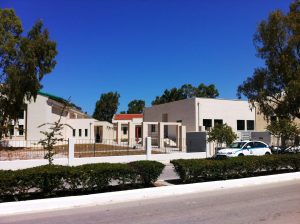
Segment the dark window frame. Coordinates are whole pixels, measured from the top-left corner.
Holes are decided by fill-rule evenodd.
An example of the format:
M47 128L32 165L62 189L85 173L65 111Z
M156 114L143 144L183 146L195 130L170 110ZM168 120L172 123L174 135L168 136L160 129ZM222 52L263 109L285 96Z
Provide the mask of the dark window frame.
M76 137L76 129L73 129L73 137Z
M246 130L245 127L246 129L245 124L245 120L237 120L237 130L240 131L245 131Z
M78 134L80 138L82 135L82 129L78 129L79 131L78 130L79 134Z
M88 137L88 129L85 129L85 137Z
M255 130L255 121L253 120L247 120L247 130L251 131ZM251 121L251 126L250 124ZM249 127L250 125L250 129Z

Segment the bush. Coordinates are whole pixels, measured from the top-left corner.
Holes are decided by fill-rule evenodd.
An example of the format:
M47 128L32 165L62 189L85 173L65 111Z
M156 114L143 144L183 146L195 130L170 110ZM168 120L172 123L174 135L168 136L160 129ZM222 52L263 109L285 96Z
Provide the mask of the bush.
M229 158L220 160L212 159L194 159L184 160L182 159L170 161L174 166L175 170L179 176L182 182L187 183L192 183L205 181L218 180L223 180L233 178L249 177L257 175L266 174L270 174L282 172L299 171L300 169L300 154L287 154L283 155L252 156Z
M128 164L111 164L107 163L91 164L84 165L73 167L49 165L26 169L13 171L6 171L0 170L0 201L3 201L6 197L14 198L17 200L23 199L32 195L38 194L42 197L56 196L62 192L68 192L69 195L76 194L79 192L86 192L90 193L97 192L102 192L113 186L117 186L117 189L124 189L129 185L149 185L156 180L161 173L164 167L164 165L158 162L152 161L141 161Z
M139 177L142 184L146 186L150 185L156 181L162 172L165 166L164 164L154 161L135 161L137 162L132 162L128 164L135 170Z

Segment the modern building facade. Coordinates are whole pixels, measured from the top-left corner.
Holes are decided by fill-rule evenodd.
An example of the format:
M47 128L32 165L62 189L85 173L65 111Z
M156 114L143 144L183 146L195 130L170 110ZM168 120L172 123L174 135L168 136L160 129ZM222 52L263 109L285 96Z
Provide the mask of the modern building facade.
M39 92L35 101L28 102L24 105L24 109L20 115L16 123L13 122L10 127L8 139L12 140L35 141L44 138L42 131L48 131L50 126L61 117L61 122L64 126L62 133L62 138L66 139L70 138L83 139L88 139L100 141L102 139L113 139L113 125L108 122L98 121L90 117L77 106L73 104L70 105L64 109L66 101L62 98L50 94Z
M232 127L233 130L240 135L241 133L255 130L255 118L256 114L255 109L251 109L247 101L239 100L214 99L210 98L192 98L159 105L155 105L144 110L144 121L147 122L155 121L162 122L175 122L182 123L182 125L186 126L186 131L191 132L208 131L217 124L227 124ZM172 137L175 133L171 127L166 127L165 132L166 137Z

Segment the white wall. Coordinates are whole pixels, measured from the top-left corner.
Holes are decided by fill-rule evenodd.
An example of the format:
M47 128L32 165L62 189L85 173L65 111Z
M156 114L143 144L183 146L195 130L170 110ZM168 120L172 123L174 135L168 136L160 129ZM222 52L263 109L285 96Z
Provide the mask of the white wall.
M182 119L182 125L186 126L188 132L200 131L199 130L198 126L203 126L203 119L212 119L212 126L215 119L222 119L224 124L225 122L232 127L235 132L237 132L237 120L245 120L245 125L247 129L246 120L253 120L255 123L255 108L251 112L249 105L247 101L235 100L214 99L206 98L192 98L159 105L155 105L149 108L145 108L144 115L144 122L158 122L162 121L162 114L168 114L168 122L175 122ZM169 133L173 134L172 129L169 129ZM198 108L198 102L199 104L199 111ZM198 117L200 118L198 122Z
M27 110L27 140L39 140L44 136L39 132L42 131L46 131L48 127L46 126L39 128L37 127L44 123L52 121L51 120L51 107L47 102L48 98L43 96L38 95L35 102L33 101L30 103L28 103Z
M195 117L198 124L198 117L200 118L199 125L203 127L203 119L212 119L212 125L214 125L214 119L222 119L224 124L226 123L233 128L234 131L237 132L237 120L245 120L245 128L247 128L246 120L253 120L255 123L255 110L250 110L249 104L247 101L235 100L212 99L204 98L196 98L196 107L198 107L199 102L199 115ZM196 114L198 114L198 108L196 108Z
M155 105L144 110L144 122L162 122L162 115L164 114L168 114L168 122L177 122L178 120L182 120L182 125L186 126L187 130L187 132L195 131L196 126L195 115L196 112L195 107L195 99L185 99L187 100L182 100L164 104L159 105Z

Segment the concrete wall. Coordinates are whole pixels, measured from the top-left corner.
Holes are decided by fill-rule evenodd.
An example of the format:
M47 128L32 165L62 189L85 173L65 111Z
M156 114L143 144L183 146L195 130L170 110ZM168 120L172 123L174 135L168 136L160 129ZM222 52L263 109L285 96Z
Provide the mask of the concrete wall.
M250 110L249 104L247 101L235 100L214 99L204 98L196 98L196 110L197 112L196 121L199 126L203 126L203 119L212 119L212 126L214 126L214 119L223 119L223 124L227 123L237 133L237 120L245 120L245 128L247 129L246 120L253 120L255 123L255 110ZM199 104L199 109L198 107Z
M186 126L187 130L187 132L195 131L196 127L195 114L195 99L185 99L187 100L182 100L164 104L159 105L155 105L144 110L144 121L147 122L163 122L162 118L164 114L168 114L168 118L167 122L173 122L182 121L182 125Z
M144 121L149 122L162 121L163 114L168 114L168 122L173 122L182 121L182 125L185 125L187 129L187 132L191 132L200 131L199 126L203 126L203 119L212 119L212 126L214 126L214 119L222 119L224 124L225 122L232 127L235 132L237 132L237 120L245 120L245 125L247 130L246 120L253 120L255 123L255 108L251 112L249 105L247 101L235 100L212 99L208 98L193 98L164 104L160 105L155 105L149 108L145 108L144 115Z

